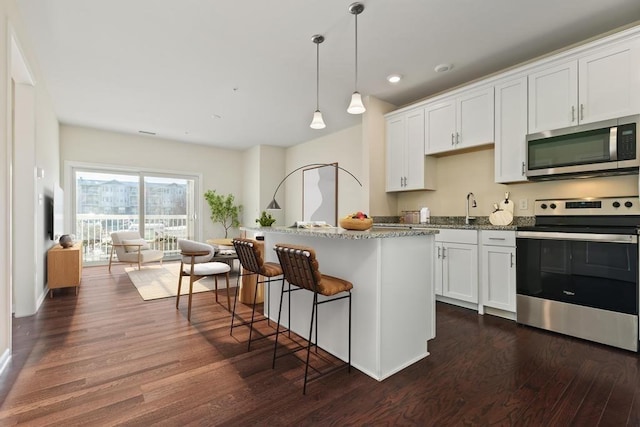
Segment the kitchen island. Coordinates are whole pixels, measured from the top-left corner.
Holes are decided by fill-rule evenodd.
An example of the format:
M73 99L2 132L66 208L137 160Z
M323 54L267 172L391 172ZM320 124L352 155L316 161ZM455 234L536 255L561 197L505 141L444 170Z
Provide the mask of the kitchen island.
M273 247L277 242L310 246L315 249L321 273L347 279L353 283L352 298L352 365L374 379L383 380L428 355L427 341L435 337L435 303L433 283L434 274L434 236L438 231L433 229L415 230L391 230L374 228L366 231L350 231L339 228L321 229L301 229L285 227L269 227L245 230L264 233L265 239L265 257L267 261L278 262ZM345 300L345 304L335 303L320 306L319 316L318 345L343 360L347 360L348 348L348 306ZM312 299L312 292L292 292L291 297L291 325L287 319L288 301L284 298L281 323L304 338L308 336ZM273 286L265 299L265 311L270 318L277 320L280 291L280 284Z

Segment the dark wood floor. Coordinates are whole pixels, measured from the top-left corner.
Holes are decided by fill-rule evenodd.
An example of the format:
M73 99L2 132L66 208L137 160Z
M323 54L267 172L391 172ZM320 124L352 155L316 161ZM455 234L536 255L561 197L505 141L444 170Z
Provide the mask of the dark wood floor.
M14 320L14 356L8 371L0 379L0 425L185 425L398 425L441 426L454 425L609 426L640 425L640 380L638 358L636 354L525 327L506 320L442 304L437 306L437 338L428 344L432 355L380 383L355 370L341 371L310 384L306 397L301 394L304 366L291 356L279 359L275 370L271 369L272 338L257 341L254 350L246 352L246 327L229 336L229 313L208 293L195 295L191 326L186 319L186 302L177 312L174 298L143 302L120 265L110 275L104 267L86 268L78 297L71 289L58 291L53 300L48 298L36 316Z

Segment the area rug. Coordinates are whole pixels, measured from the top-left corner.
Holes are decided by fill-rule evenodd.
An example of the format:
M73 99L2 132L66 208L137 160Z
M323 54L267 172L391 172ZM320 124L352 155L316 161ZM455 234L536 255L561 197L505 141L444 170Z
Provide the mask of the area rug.
M143 300L151 300L177 296L177 292L178 278L180 263L166 263L162 265L151 265L143 266L141 270L136 267L127 267L125 270L133 284L137 289ZM205 292L215 289L215 282L213 277L206 277L194 283L193 288L193 293ZM183 277L181 291L181 295L188 294L189 288L189 277ZM218 289L223 291L226 287L226 282L223 276L218 278ZM235 285L230 279L230 287Z

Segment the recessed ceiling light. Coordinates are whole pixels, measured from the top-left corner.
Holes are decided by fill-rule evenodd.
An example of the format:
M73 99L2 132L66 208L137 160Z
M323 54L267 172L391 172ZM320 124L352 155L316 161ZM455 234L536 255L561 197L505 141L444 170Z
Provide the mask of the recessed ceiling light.
M446 72L450 71L453 67L453 65L451 64L442 63L444 64L440 64L435 67L434 70L439 73Z
M393 83L397 83L401 80L402 76L398 74L392 74L387 77L388 82Z

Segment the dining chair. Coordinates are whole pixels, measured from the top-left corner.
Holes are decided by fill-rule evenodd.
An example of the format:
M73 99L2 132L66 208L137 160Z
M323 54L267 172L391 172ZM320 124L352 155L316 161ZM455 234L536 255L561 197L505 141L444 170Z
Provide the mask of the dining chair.
M189 277L188 312L187 317L190 323L192 303L193 283L205 277L213 276L215 285L215 297L217 303L218 301L218 277L224 275L226 279L227 297L227 309L231 311L229 283L229 272L231 268L227 263L210 261L213 257L215 253L215 249L210 245L192 240L182 239L178 239L178 245L181 252L181 260L176 301L176 309L179 309L179 303L183 277Z

